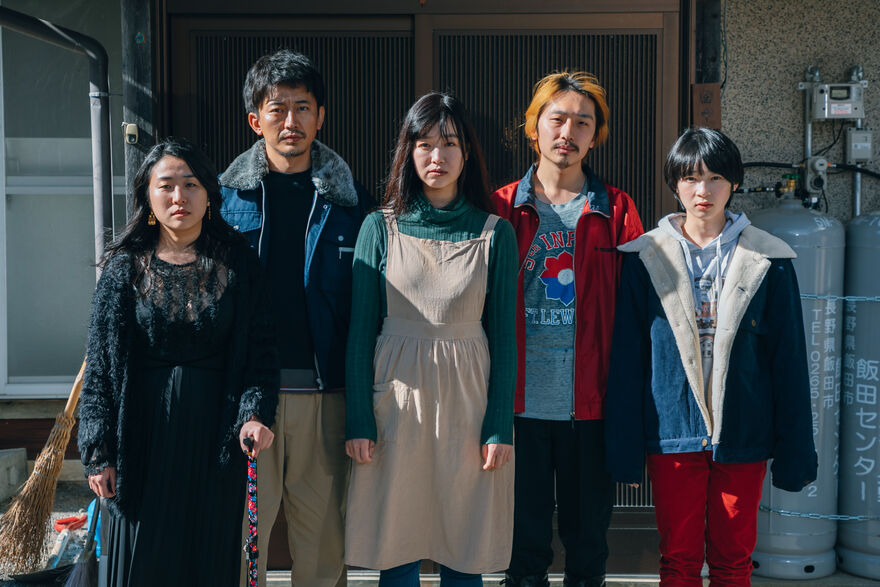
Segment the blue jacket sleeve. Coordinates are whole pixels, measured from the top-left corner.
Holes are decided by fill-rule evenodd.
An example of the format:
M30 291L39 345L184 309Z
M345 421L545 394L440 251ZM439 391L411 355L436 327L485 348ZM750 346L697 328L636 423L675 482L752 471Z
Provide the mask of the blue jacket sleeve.
M650 385L651 372L650 321L648 314L648 294L653 289L644 266L635 253L626 253L623 261L615 313L608 384L606 396L606 456L608 469L614 481L626 483L641 483L645 459L644 414L644 396L646 387Z
M769 270L769 314L774 322L769 331L768 340L771 356L774 412L773 416L774 436L773 459L771 470L773 485L784 490L797 492L817 478L817 456L814 445L809 380L803 318L798 284L793 265L789 259L773 262Z

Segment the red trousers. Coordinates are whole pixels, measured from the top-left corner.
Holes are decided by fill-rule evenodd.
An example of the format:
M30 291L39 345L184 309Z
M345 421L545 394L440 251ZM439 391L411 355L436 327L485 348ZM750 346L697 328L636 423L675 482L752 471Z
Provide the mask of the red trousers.
M701 571L705 560L709 567L710 586L749 586L752 569L751 555L756 543L756 520L766 468L766 461L747 463L719 463L713 461L711 450L696 453L650 454L647 459L647 467L651 479L657 524L660 535L660 576L663 587L702 587Z

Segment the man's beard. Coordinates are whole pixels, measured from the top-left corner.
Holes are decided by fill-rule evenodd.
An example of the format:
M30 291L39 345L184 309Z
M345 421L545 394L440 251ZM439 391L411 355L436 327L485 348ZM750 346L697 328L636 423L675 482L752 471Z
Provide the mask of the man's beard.
M548 159L560 169L566 169L574 165L579 165L583 159L579 147L571 142L565 141L560 141L553 145L551 153L555 155L554 157ZM560 146L565 146L572 150L567 153L559 153L556 148Z
M293 158L304 154L307 150L306 148L294 147L293 151L282 151L278 149L274 149L278 154L286 158Z
M576 165L580 165L583 159L580 157L578 151L573 153L568 153L564 155L558 155L554 158L548 158L549 161L560 169L566 169Z

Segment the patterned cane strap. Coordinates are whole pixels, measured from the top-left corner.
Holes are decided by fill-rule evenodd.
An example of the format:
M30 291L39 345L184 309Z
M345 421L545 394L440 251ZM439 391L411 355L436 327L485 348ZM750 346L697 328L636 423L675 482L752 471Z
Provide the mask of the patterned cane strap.
M245 548L247 563L247 587L258 587L258 560L257 523L257 461L250 449L248 454L247 486L248 506L248 534ZM252 449L253 441L248 437L244 443Z

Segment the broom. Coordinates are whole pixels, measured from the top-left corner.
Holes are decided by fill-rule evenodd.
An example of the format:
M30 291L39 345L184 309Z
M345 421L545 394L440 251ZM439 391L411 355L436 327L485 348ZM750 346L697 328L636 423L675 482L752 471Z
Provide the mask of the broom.
M63 587L98 587L98 564L96 554L96 542L95 538L96 528L96 523L100 515L102 503L102 499L98 497L92 514L92 518L83 550L77 558L73 566L72 571Z
M46 444L36 459L34 469L7 511L0 519L0 576L32 571L40 566L57 484L72 429L75 422L74 414L79 398L86 363L85 359L76 378L64 411L58 415Z

